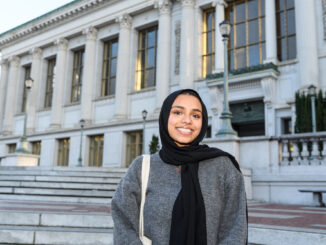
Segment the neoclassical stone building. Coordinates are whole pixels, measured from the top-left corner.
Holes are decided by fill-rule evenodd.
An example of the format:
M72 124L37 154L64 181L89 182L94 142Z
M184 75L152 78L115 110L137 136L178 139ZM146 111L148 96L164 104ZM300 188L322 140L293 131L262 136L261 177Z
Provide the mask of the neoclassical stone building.
M145 133L145 152L149 151L148 146L153 135L158 135L158 113L163 100L170 92L180 88L194 88L201 94L208 108L210 126L206 141L211 143L221 125L219 117L222 110L223 94L223 45L218 26L225 18L231 21L232 27L228 50L230 68L233 74L229 79L230 89L229 94L230 106L234 116L232 122L240 137L273 137L292 132L295 119L294 96L296 91L304 89L313 84L320 89L326 90L326 0L320 0L173 0L76 0L0 35L1 65L0 96L0 155L3 156L14 151L23 131L25 102L28 108L27 127L27 137L30 149L35 154L40 154L40 166L75 166L78 162L80 142L80 119L85 120L82 150L83 166L126 166L142 149L143 126L142 111L148 110ZM30 76L34 81L28 100L24 81Z

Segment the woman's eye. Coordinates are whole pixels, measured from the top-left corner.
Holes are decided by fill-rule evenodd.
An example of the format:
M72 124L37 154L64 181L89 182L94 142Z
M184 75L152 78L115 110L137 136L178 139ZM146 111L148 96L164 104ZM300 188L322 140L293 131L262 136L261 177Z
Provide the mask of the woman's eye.
M181 112L179 111L174 111L173 114L177 115L181 115Z
M200 119L200 115L196 114L194 114L193 117L197 119Z

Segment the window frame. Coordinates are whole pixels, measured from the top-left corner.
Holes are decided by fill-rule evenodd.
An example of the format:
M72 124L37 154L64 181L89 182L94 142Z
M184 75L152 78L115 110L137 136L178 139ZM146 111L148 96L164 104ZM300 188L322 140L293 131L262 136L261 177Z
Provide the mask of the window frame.
M89 167L102 167L103 165L103 157L104 139L104 134L99 134L101 135L95 135L89 136L89 158L88 156Z
M103 60L102 65L101 86L101 97L110 96L115 94L116 82L117 65L118 55L118 48L119 42L118 38L114 38L104 42L103 49ZM116 54L114 57L112 54L113 49L112 48L116 42L117 46ZM116 64L115 71L112 70L112 63L115 59ZM112 82L114 78L114 89L111 90Z
M44 104L44 108L51 108L52 106L53 88L54 81L55 75L56 62L56 58L55 57L47 60L47 67L46 82L45 91Z
M135 130L137 131L132 131L126 132L126 167L128 167L131 163L135 157L141 154L143 149L143 130ZM135 142L132 142L132 141L131 137L134 136L135 138Z
M135 90L138 91L142 90L142 89L154 87L156 86L156 77L157 57L157 53L158 31L158 27L159 26L155 25L145 29L139 30L138 35L138 41L136 69L136 75ZM149 49L154 49L154 56L152 61L155 65L150 67L149 68L147 60L148 56L148 50L151 50ZM153 32L151 31L155 31L155 41L153 46L148 46L148 41L147 43L148 37L148 33ZM154 74L153 75L153 85L150 86L148 83L149 83L148 76L146 80L146 74L151 70L153 70Z
M248 9L249 9L248 3L254 0L238 0L229 3L225 13L226 17L232 25L232 27L228 44L228 59L230 70L234 70L238 69L245 68L262 64L266 56L266 48L265 27L265 4L264 0L256 0L258 5L258 12L257 16L253 17L249 17ZM249 35L250 37L249 28L249 22L252 22L256 20L258 21L258 41L254 42L249 42ZM242 24L246 25L245 26L245 41L244 45L237 46L237 34L238 30L237 26ZM258 45L259 51L259 62L257 63L251 64L250 56L250 47L254 47L254 46ZM237 17L236 6L245 3L245 15L244 20L237 21ZM241 50L245 50L245 65L240 67L239 62L237 57L237 53ZM231 21L230 14L233 11L233 18Z
M57 166L69 166L69 162L70 148L70 138L62 138L57 140L58 142L58 149Z
M203 18L202 39L202 76L205 78L207 74L211 74L214 71L215 67L215 33L216 29L215 22L216 15L215 8L208 8L210 9L205 9L203 12ZM212 29L208 30L208 14L211 14L209 13L213 13L212 22ZM208 47L208 39L209 33L210 33L212 37L211 44L212 42L211 52L208 51L210 47ZM207 62L208 57L209 58L210 58L212 62L212 64L211 62L212 67L208 67Z
M85 49L83 48L81 49L75 50L73 54L73 62L71 90L71 103L75 103L80 102L81 98L82 87L83 79L83 73L85 54Z

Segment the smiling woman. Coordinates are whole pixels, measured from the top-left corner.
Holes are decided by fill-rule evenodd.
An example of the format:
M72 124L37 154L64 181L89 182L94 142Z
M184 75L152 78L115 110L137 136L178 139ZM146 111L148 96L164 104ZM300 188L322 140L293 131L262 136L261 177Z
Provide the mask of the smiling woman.
M139 234L140 224L144 224L144 235L156 245L164 244L177 245L243 245L247 243L247 231L246 198L243 177L240 171L239 165L233 156L219 149L200 144L206 133L208 125L208 117L206 108L197 92L189 89L177 91L169 95L163 103L159 118L159 125L162 148L159 152L150 156L150 170L147 187L145 204L143 214L144 222L140 222L139 216L140 212L142 177L142 167L143 157L136 158L130 166L126 175L120 183L111 203L112 216L114 221L114 244L120 245L125 244L142 244Z

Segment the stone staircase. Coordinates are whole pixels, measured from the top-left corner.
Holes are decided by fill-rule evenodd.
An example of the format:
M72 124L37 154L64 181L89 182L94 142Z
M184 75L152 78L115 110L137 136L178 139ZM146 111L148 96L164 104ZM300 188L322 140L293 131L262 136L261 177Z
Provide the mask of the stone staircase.
M110 213L110 202L118 183L125 173L127 169L115 168L81 168L75 167L71 168L59 167L0 167L0 244L51 244L74 245L84 244L90 245L113 244L112 234L113 222Z

